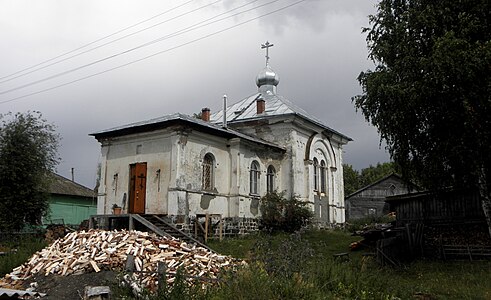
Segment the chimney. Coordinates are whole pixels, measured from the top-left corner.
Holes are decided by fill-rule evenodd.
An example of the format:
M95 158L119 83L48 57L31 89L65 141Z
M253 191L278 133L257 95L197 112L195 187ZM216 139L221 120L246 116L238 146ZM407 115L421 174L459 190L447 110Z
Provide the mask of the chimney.
M227 128L227 95L224 95L223 98L223 119L222 126L223 128Z
M210 120L210 109L205 107L206 108L202 108L201 115L201 119L204 121L209 122Z
M257 104L257 113L258 115L264 113L265 111L265 100L263 98L259 98L259 100L258 98L256 102Z

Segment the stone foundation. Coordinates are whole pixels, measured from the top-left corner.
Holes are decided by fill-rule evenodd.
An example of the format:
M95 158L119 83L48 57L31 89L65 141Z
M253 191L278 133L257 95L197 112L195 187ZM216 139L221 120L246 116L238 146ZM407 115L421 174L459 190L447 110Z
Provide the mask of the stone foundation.
M238 217L231 217L229 218L222 218L222 237L228 237L237 236L250 234L259 231L259 224L258 219L254 218ZM194 224L196 221L196 216L167 216L168 220L172 222L175 227L190 235L194 235ZM219 224L219 217L211 217L210 220L214 237L218 237L220 229ZM203 226L204 218L200 218Z

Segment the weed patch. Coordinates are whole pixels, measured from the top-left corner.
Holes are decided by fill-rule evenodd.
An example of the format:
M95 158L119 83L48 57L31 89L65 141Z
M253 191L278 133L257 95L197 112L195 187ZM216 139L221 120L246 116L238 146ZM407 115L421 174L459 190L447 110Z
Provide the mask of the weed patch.
M23 264L36 252L42 249L47 245L43 238L36 235L27 235L19 238L13 237L3 240L1 246L3 250L6 254L0 257L0 278L12 271L12 269Z

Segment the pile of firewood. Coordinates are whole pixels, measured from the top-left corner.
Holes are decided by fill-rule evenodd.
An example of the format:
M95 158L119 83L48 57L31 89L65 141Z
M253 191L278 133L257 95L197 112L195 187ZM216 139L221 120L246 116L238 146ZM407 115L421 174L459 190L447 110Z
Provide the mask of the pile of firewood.
M56 240L65 236L67 232L67 227L66 229L65 225L59 224L51 224L53 225L48 225L46 229L45 240L49 243L51 243Z
M142 285L154 290L157 286L159 261L165 263L166 269L165 276L169 285L173 282L176 274L179 269L188 276L197 277L202 277L206 279L216 279L221 269L237 265L237 261L230 257L220 255L205 248L189 244L178 239L161 237L144 232L123 230L119 231L90 230L70 233L63 238L57 240L47 247L36 253L24 264L16 268L3 279L4 283L15 285L15 281L28 279L36 274L42 274L46 275L55 274L63 276L81 274L91 272L98 272L102 270L117 270L122 271L126 266L128 255L132 255L134 260L134 276L138 276Z

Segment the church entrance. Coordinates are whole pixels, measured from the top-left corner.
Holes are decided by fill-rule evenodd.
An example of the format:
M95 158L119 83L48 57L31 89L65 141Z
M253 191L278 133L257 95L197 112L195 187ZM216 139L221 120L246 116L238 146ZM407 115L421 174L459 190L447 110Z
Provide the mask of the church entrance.
M314 220L318 223L324 224L325 223L329 223L329 205L328 198L326 195L322 194L321 195L316 193L315 195L314 193Z
M129 200L128 213L143 214L145 213L146 180L147 168L147 163L137 163L130 165L130 179L129 196Z

